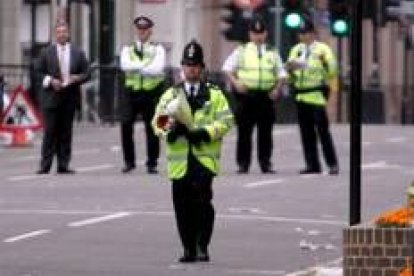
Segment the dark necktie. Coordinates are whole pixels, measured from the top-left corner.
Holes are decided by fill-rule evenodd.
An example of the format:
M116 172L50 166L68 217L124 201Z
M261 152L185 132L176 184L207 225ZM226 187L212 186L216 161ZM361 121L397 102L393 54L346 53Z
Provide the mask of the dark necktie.
M195 104L195 100L196 96L195 87L192 85L190 85L188 93L188 101L190 106L192 110L194 110Z

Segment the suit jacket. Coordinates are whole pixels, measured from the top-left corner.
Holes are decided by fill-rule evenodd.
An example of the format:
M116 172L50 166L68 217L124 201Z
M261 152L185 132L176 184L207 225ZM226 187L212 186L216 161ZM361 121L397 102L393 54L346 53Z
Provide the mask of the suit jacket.
M63 105L75 106L77 100L79 100L80 94L80 85L89 79L90 75L88 62L83 51L71 44L70 47L70 75L77 75L81 76L81 80L64 88L62 91L54 91L52 87L42 87L41 103L43 108L56 108ZM38 64L38 72L40 76L42 83L45 76L49 75L54 78L62 79L59 64L57 50L57 46L54 44L45 49L41 55Z

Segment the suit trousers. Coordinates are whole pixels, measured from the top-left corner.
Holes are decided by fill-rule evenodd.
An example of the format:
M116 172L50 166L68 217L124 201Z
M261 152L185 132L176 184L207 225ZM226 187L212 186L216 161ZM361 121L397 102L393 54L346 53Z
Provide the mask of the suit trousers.
M329 123L325 109L325 106L319 106L300 102L296 102L297 106L299 124L302 146L304 154L304 158L306 163L306 168L314 170L320 170L321 167L318 155L317 141L319 136L322 147L322 151L326 162L329 167L336 166L338 163L332 137L329 128Z
M212 187L213 174L203 167L192 157L189 166L188 173L182 179L172 180L172 195L175 214L178 230L183 247L192 255L196 255L197 248L205 251L209 245L212 235L215 217L215 212L211 201L213 196Z
M42 170L49 171L52 165L53 157L56 153L57 161L57 169L68 169L71 157L72 135L74 114L75 106L70 104L64 104L54 108L47 108L43 109L43 116L45 128L43 138L41 149L41 156L40 169Z

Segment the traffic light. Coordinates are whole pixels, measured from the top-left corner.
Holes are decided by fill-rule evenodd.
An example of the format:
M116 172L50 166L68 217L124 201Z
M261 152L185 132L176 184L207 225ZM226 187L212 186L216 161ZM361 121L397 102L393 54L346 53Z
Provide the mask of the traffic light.
M384 26L387 22L392 21L398 21L399 17L399 13L401 2L400 0L382 0L381 15L381 22Z
M222 31L222 33L227 40L232 41L247 41L247 28L248 24L247 20L243 16L243 10L238 7L232 2L229 3L222 6L222 14L221 20L225 23L225 27Z
M282 5L284 9L283 16L282 18L283 24L286 28L294 30L299 28L299 27L303 21L303 0L283 0Z
M342 0L330 0L329 4L330 14L330 28L332 35L336 36L341 37L349 36L350 32L350 24L351 20L350 13L350 6L346 3L350 1Z

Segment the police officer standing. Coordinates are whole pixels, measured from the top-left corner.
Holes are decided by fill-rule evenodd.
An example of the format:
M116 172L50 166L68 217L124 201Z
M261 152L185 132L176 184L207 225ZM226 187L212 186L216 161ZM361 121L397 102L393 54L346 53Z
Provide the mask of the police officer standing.
M249 42L236 48L226 60L223 65L223 70L226 74L236 93L236 118L238 133L236 157L239 168L238 173L248 173L251 162L252 148L252 135L254 127L257 126L257 142L258 162L263 173L274 173L271 161L273 146L272 130L275 119L275 113L273 99L287 75L285 71L279 54L277 50L266 44L267 32L263 19L257 15L254 16L249 25Z
M146 164L148 173L152 174L157 173L157 162L159 155L159 139L154 133L150 123L154 113L155 106L164 89L164 72L166 61L166 54L163 46L149 41L154 24L152 20L144 16L139 16L134 21L137 33L137 40L132 44L123 47L120 57L120 64L121 70L125 72L124 92L121 98L121 131L122 147L124 158L125 166L122 170L123 173L128 173L136 167L134 140L134 123L139 112L144 122L146 137L147 159Z
M166 137L166 152L168 172L168 176L172 181L172 196L178 231L184 248L184 255L178 260L185 263L198 261L205 262L210 261L208 246L212 235L215 213L211 200L213 196L212 187L213 177L217 175L219 168L219 159L221 148L222 138L229 130L233 123L233 116L223 92L218 87L207 82L202 77L204 65L203 52L200 44L193 40L185 46L182 59L182 66L184 81L168 89L160 98L153 121L154 128L157 133ZM190 129L176 120L167 128L162 128L158 122L159 116L165 114L166 108L171 101L181 95L182 100L188 102L191 110L187 113L193 120L193 125Z
M305 174L321 173L321 167L317 150L317 140L319 136L321 142L323 154L329 169L329 174L336 175L339 171L338 163L333 142L329 128L329 122L325 108L327 104L327 96L329 102L329 84L332 79L336 77L337 71L337 64L333 53L328 45L316 40L316 34L314 26L310 19L306 17L299 30L299 37L300 43L296 44L290 51L286 67L289 73L291 85L294 92L298 115L299 125L306 166L300 173Z

